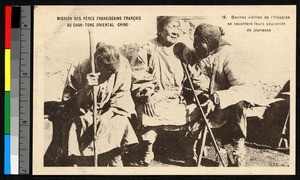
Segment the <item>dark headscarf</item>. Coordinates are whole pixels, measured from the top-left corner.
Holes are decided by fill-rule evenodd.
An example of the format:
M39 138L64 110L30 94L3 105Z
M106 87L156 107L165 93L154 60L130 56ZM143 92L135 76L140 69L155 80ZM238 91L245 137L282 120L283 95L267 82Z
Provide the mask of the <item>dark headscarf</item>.
M114 46L102 44L96 49L94 56L96 62L100 62L105 65L108 70L112 72L117 72L118 69L120 64L120 56L117 49Z
M208 45L208 49L210 53L211 52L215 51L222 45L228 44L229 46L229 43L222 39L222 36L226 34L225 33L224 31L221 27L217 27L209 24L203 23L199 25L198 25L196 29L195 30L194 35L201 36L203 37Z

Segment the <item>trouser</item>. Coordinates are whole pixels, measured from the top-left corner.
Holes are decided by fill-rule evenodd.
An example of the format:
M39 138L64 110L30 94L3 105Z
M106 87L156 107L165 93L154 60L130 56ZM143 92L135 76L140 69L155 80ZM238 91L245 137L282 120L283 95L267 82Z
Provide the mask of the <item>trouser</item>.
M85 129L81 129L82 125L77 126L74 124L72 124L69 134L68 145L68 155L70 156L72 155L77 157L84 156L94 156L94 142L97 154L103 155L104 156L99 158L100 162L105 159L104 163L112 161L112 163L107 164L110 166L119 166L120 162L122 162L118 156L122 153L135 146L138 142L136 135L128 120L126 116L115 115L108 121L101 121L101 130L95 140L93 139L94 137L93 124L89 126Z
M154 158L153 149L153 145L157 138L158 131L160 131L160 128L156 127L144 127L142 130L141 134L142 144L143 148L142 146L143 151L142 155L144 159L144 161L150 161L146 163L151 163L152 159ZM145 160L146 156L148 156L149 160Z
M154 157L153 150L153 145L155 142L157 138L158 133L159 133L162 131L179 131L183 132L182 130L186 129L185 128L185 126L175 126L171 125L167 126L165 125L161 125L163 126L153 126L143 127L141 131L141 136L143 148L144 151L143 152L144 157L148 156L146 155L150 156L150 158L152 158ZM147 159L150 160L149 158Z
M238 151L244 151L244 139L246 138L247 132L247 123L246 119L245 110L246 105L244 101L240 101L240 102L234 105L232 105L226 108L221 110L216 110L210 117L209 115L210 121L212 121L217 120L215 121L225 120L226 124L222 127L219 129L223 128L222 129L216 137L220 136L221 140L221 141L225 139L230 141L233 146L234 150L234 152L241 154L245 153L243 152L237 152ZM187 137L186 144L184 145L186 152L186 158L188 161L192 160L196 162L199 151L200 150L196 148L200 145L197 139L193 137ZM200 123L200 128L202 129L205 124L204 123Z
M247 132L247 122L246 118L245 109L246 106L245 101L240 101L240 102L234 105L228 107L228 110L227 108L223 109L227 111L228 118L227 116L227 124L229 129L232 129L232 138L236 139L241 138L246 138Z

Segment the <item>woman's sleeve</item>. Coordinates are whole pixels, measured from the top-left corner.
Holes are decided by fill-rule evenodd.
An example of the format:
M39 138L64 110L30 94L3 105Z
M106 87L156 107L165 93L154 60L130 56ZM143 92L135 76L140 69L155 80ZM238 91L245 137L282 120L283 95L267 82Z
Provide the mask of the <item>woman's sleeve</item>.
M153 75L153 69L151 61L152 61L151 56L151 50L149 44L146 44L139 49L138 55L134 63L131 63L132 75L132 89L133 95L134 97L138 97L149 94L148 90L149 91L154 91L154 88L156 81Z
M89 108L84 106L90 103L87 102L89 95L90 97L91 89L86 84L86 75L82 72L85 72L84 65L80 63L77 64L79 65L73 66L75 65L71 65L70 69L69 69L63 93L62 101L74 107L79 108Z
M130 117L132 115L130 114L135 114L134 102L133 102L130 89L131 89L131 74L132 76L131 70L128 63L126 65L119 73L117 77L117 83L116 81L117 86L117 90L112 94L110 101L110 110L108 111L112 111L116 114L117 114Z
M219 96L220 102L220 108L223 109L231 105L233 105L241 101L250 99L249 98L250 83L248 75L249 76L250 75L249 66L246 65L246 61L243 60L241 55L234 54L231 54L224 56L225 60L220 62L223 62L223 70L226 77L228 81L230 87L228 89L215 91L218 96Z

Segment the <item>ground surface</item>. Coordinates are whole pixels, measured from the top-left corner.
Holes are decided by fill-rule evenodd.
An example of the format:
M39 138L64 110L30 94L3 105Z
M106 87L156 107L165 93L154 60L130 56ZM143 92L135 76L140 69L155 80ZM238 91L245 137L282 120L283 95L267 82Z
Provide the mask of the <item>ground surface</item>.
M155 158L153 163L151 166L155 167L176 166L185 166L184 161L184 151L182 145L183 144L179 137L180 136L178 133L170 132L166 132L161 134L158 138L156 143L154 147ZM246 167L289 167L289 150L277 150L269 146L246 142ZM142 166L140 163L141 157L138 153L142 151L141 150L139 145L124 156L125 166ZM217 162L217 156L212 146L208 145L207 148L208 155L204 158L202 162L202 166L206 166L210 167L219 166ZM52 132L52 123L45 118L45 152L51 140ZM225 148L230 152L231 146L226 144ZM227 164L226 159L227 161L226 155L224 156L226 165Z

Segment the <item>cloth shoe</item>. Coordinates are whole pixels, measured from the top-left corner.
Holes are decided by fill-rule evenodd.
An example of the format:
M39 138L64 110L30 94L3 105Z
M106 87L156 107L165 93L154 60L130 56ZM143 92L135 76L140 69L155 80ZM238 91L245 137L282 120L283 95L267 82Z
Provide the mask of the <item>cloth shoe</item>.
M109 163L109 166L114 167L123 167L122 155L121 157L121 155L117 155L117 156L112 157Z
M153 163L154 157L154 153L152 151L148 151L147 153L146 151L143 161L143 165L145 166L149 166Z

